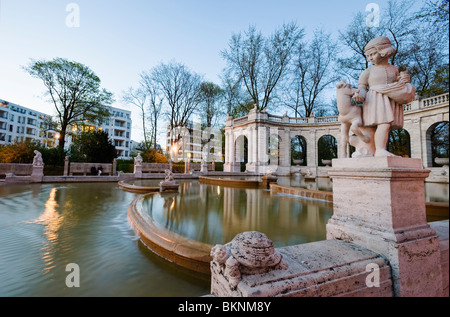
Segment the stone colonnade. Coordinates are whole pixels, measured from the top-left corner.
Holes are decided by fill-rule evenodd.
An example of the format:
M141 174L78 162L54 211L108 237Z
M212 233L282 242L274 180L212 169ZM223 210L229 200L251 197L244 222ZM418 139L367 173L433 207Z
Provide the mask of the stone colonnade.
M224 172L239 172L244 158L244 139L247 139L247 158L246 171L261 174L276 170L278 175L288 175L293 172L300 171L302 167L291 165L291 140L296 136L302 136L306 142L306 168L318 167L318 142L321 137L328 135L334 137L339 144L340 140L340 124L337 116L314 118L291 118L286 115L282 116L276 116L253 108L247 116L236 119L228 116L225 129L225 159ZM431 132L438 123L449 121L449 93L425 99L417 99L405 106L404 127L410 137L411 158L420 158L424 167L432 167L431 146ZM271 154L269 148L271 142L279 144ZM342 156L338 145L338 159Z

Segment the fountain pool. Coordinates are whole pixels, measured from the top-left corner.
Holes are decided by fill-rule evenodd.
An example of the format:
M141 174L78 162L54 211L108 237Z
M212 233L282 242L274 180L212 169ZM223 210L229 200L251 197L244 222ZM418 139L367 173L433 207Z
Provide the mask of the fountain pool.
M150 251L138 238L128 222L127 209L131 201L138 195L120 190L116 183L55 184L0 185L0 297L14 297L81 296L86 297L108 296L169 297L200 296L210 293L210 281L208 276L193 272L182 268L161 258ZM65 281L67 275L66 266L71 263L79 264L80 271L80 288L67 288Z

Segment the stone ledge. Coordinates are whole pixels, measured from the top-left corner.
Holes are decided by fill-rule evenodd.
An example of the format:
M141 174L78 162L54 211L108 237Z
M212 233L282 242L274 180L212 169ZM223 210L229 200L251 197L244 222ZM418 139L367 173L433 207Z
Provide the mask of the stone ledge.
M326 240L316 242L280 248L276 249L283 255L283 259L289 266L287 270L277 270L265 274L253 275L243 275L242 279L236 289L231 289L223 275L212 274L212 294L216 296L271 297L286 297L290 296L301 297L363 296L384 297L393 297L392 290L390 268L385 259L377 253L351 243L337 240ZM380 279L380 287L368 287L365 280L371 272L365 271L369 264L375 264L379 267Z
M200 273L210 274L209 266L211 259L210 253L212 246L204 243L187 238L169 230L156 222L149 216L145 216L142 211L142 200L148 195L160 195L157 193L151 193L146 195L142 195L136 198L130 205L128 211L128 218L140 237L141 241L151 250L158 255L181 266Z
M386 168L397 168L422 169L422 164L420 159L411 158L395 157L361 157L357 158L350 158L332 159L332 166L335 168L349 168L354 169L369 168L373 169Z

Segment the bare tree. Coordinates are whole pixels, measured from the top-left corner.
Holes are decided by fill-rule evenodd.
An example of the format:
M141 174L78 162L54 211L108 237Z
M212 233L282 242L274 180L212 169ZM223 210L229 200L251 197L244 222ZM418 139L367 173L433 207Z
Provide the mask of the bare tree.
M158 91L164 96L164 100L167 106L167 110L166 114L169 121L171 131L176 127L186 127L191 117L198 109L200 102L201 85L202 81L201 76L191 71L184 65L176 62L172 62L168 64L163 63L153 68L150 75ZM178 142L178 139L171 140L172 145Z
M147 118L150 122L150 133L153 146L156 151L157 148L158 121L159 120L163 109L162 107L164 99L161 93L159 92L157 84L154 79L151 75L143 71L140 75L141 79L140 84L142 88L145 92L148 97L148 114Z
M331 35L326 33L322 30L316 30L312 40L308 43L301 43L297 48L297 54L294 60L289 83L287 87L288 89L287 98L285 104L294 111L296 117L301 116L309 117L313 114L315 109L318 110L321 106L319 101L321 95L327 87L338 79L333 69L337 48L337 44L331 40Z
M433 87L433 82L439 75L439 70L449 66L445 64L445 55L443 49L442 37L440 33L437 33L433 30L425 27L414 30L414 34L416 34L415 41L412 42L409 56L410 72L412 78L412 82L419 94L426 97L429 95L444 93L445 89L441 91L436 91L435 87Z
M147 106L148 96L146 91L141 87L135 89L131 87L123 93L122 100L125 104L135 105L140 111L141 121L143 131L144 143L143 147L146 149L150 147L150 144L148 140L147 121Z
M252 100L255 106L260 110L265 110L269 105L275 89L282 78L286 73L294 49L303 35L303 29L299 29L295 23L289 23L284 25L273 33L270 37L266 38L253 26L250 26L247 32L232 35L228 48L222 52L222 56L227 63L226 72L232 77L234 82L238 82L242 84Z
M380 28L371 28L366 25L366 20L364 16L361 12L358 12L344 31L340 31L340 39L343 45L343 47L348 49L349 53L348 57L341 57L338 61L341 74L349 76L349 81L353 79L357 81L362 71L370 66L368 61L367 61L364 48L370 40L383 34Z
M445 37L443 41L447 42L449 38L449 0L427 0L425 4L422 9L418 12L417 17L418 18L425 22L430 23L434 30L444 35Z
M223 72L225 73L221 76L222 84L223 97L226 107L226 112L227 114L237 118L238 117L246 115L251 108L254 107L251 99L243 90L240 84L240 80L236 80L231 77L227 72Z
M391 63L399 67L404 65L408 55L408 44L411 38L411 33L414 27L412 10L409 2L405 0L390 0L386 8L382 11L381 18L381 23L379 27L371 27L366 24L366 18L363 13L358 12L345 30L340 32L340 38L344 48L348 48L349 56L340 58L339 63L342 73L357 81L360 73L369 66L364 49L368 42L374 38L382 35L390 38L393 46L397 51L391 59Z
M212 82L203 82L200 87L200 115L202 119L204 127L212 127L217 125L217 121L221 116L225 114L221 109L221 105L220 102L223 95L223 91L221 87Z

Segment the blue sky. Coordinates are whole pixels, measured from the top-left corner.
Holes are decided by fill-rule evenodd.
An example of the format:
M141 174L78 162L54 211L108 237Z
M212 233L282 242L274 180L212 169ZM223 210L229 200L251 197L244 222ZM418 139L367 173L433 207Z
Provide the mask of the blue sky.
M102 80L102 86L114 93L116 101L113 106L131 110L120 103L120 94L130 86L137 86L139 73L161 63L173 60L183 63L208 80L220 83L218 76L225 65L219 52L226 48L231 35L247 29L249 25L254 25L265 34L269 34L284 23L294 21L310 35L314 29L321 27L336 36L339 30L343 30L358 11L365 12L366 4L377 3L382 11L388 0L344 0L340 1L324 0L309 1L297 0L147 0L93 0L89 1L39 0L0 0L0 38L2 45L0 51L0 98L43 112L54 114L53 106L41 95L46 91L41 81L30 77L22 68L32 59L50 59L61 57L77 61L89 66ZM70 28L66 25L66 19L72 12L66 12L66 6L71 3L76 4L80 10L80 27ZM142 139L137 112L135 110L132 139L139 141Z

